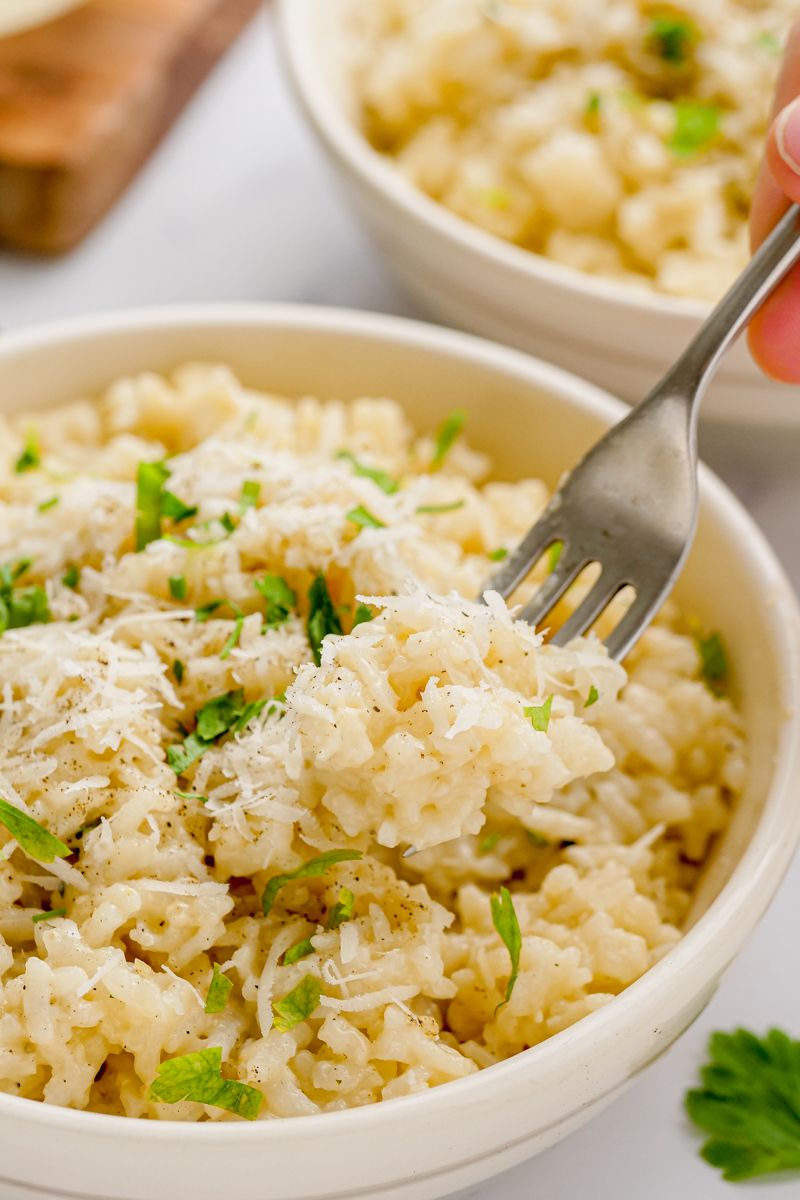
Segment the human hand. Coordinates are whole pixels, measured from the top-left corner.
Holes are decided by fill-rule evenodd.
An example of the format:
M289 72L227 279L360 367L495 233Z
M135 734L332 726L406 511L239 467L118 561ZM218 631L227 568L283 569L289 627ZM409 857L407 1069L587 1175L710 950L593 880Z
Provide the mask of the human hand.
M757 180L750 219L751 245L755 251L793 201L800 203L800 19L791 31L776 89L765 155ZM800 266L795 266L751 321L748 336L751 353L761 368L775 379L795 383L800 382Z

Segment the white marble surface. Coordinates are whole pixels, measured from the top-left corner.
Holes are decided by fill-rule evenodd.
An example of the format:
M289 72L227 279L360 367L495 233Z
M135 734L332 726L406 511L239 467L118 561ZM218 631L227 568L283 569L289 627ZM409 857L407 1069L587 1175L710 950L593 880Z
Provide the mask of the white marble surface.
M117 307L186 300L288 300L341 305L414 315L414 307L396 290L339 197L323 161L305 129L280 73L269 17L258 17L198 96L116 209L84 245L66 259L50 262L0 254L0 327L12 328L56 317ZM768 916L706 1012L682 1040L607 1111L567 1141L516 1170L468 1193L480 1200L662 1200L800 1196L799 1180L763 1185L726 1185L697 1155L699 1140L682 1114L682 1093L694 1084L709 1031L744 1024L760 1032L775 1023L800 1036L800 940L796 934L800 909L800 862L786 880ZM715 428L703 432L702 452L745 501L780 553L796 585L800 583L800 433L787 436Z

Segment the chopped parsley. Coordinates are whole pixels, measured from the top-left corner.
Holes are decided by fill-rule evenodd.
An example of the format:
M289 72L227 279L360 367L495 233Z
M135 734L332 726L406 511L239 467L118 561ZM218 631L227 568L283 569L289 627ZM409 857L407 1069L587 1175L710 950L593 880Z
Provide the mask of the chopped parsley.
M31 917L32 922L35 924L45 920L65 916L67 911L65 907L36 914Z
M725 646L719 633L713 632L704 636L700 622L695 619L689 622L700 659L700 671L702 679L710 691L717 697L725 694L724 684L729 672L729 666Z
M260 483L253 481L245 481L243 484L239 504L239 509L240 515L244 515L246 510L257 505L260 494L261 487Z
M164 490L164 484L172 473L163 461L158 462L140 462L137 471L137 516L135 524L136 551L141 552L149 543L160 539L162 535L162 517L168 517L177 523L197 514L197 508L188 506L171 492Z
M651 20L645 43L646 48L656 54L664 62L673 67L680 67L686 64L698 39L698 31L690 21L683 17L664 15Z
M542 848L547 847L551 845L550 841L541 834L535 831L527 829L525 831L528 838L533 845Z
M455 511L465 506L465 501L462 499L459 501L447 504L437 505L428 505L420 506L415 510L419 514L440 514Z
M20 560L15 563L9 562L0 567L0 635L8 629L22 628L35 624L44 624L52 621L46 593L41 586L15 587L16 582L31 566L30 560Z
M268 882L262 897L262 908L265 916L269 915L279 890L288 883L298 879L320 877L331 867L341 862L359 860L363 857L361 851L344 849L327 851L302 865L294 871L273 876Z
M185 576L180 575L170 576L168 583L171 597L177 601L183 601L186 599L188 592L187 582Z
M147 1101L173 1104L185 1100L221 1108L250 1120L256 1120L263 1100L262 1093L249 1085L222 1077L222 1047L210 1047L197 1052L167 1060L158 1067L157 1077L150 1086Z
M435 449L431 465L432 470L438 470L443 464L444 460L466 424L467 414L465 410L459 409L450 413L436 430Z
M493 894L490 901L493 924L510 954L512 970L504 1000L496 1007L495 1012L510 1000L518 974L522 941L519 924L510 894L506 888L502 887L499 895Z
M245 617L241 611L235 616L234 628L228 637L220 655L221 659L226 659L238 643L241 633Z
M315 948L312 943L310 937L298 943L293 947L286 951L283 961L283 966L289 966L315 952Z
M349 511L346 515L346 519L360 528L384 528L385 524L376 518L362 505L359 506Z
M489 854L495 847L502 836L501 831L494 831L488 835L480 842L478 850L479 855L483 856Z
M245 704L243 688L210 699L196 714L196 729L181 742L167 747L167 760L176 775L181 775L220 737L229 732L241 732L253 718L261 712L268 700L261 700Z
M233 985L230 979L221 972L218 964L214 962L211 982L208 991L204 1010L206 1014L217 1014L222 1012L226 1007L229 995Z
M673 133L668 142L668 147L677 158L688 158L708 148L718 134L721 109L714 104L687 99L678 100L675 109L675 125Z
M181 660L176 659L173 663L173 672L176 680L179 685L182 684L185 673L185 666Z
M229 513L225 511L219 521L225 531L229 535L234 532L236 527Z
M31 816L12 805L0 797L0 821L26 854L33 860L46 864L53 863L56 857L67 857L71 852L65 844L45 829Z
M534 729L539 732L546 732L548 728L550 718L553 696L551 695L542 706L530 706L524 708L524 715L529 718Z
M590 707L596 703L599 698L599 694L595 686L591 685L588 697L583 707L586 708Z
M76 564L71 564L62 578L62 584L67 587L74 590L79 586L80 580L80 569Z
M598 117L601 109L602 98L600 92L592 91L589 96L584 112L585 117L591 119Z
M753 44L775 57L780 57L783 52L782 46L780 40L774 33L767 31L763 31L756 36Z
M563 549L563 541L556 541L548 548L548 572L551 573L556 569Z
M295 988L282 999L273 1003L273 1008L277 1016L273 1024L274 1028L280 1032L287 1032L314 1013L318 1006L323 989L321 983L313 975L306 975Z
M208 798L204 795L197 793L184 792L177 789L173 793L180 798L186 800L198 800L204 804L208 802Z
M314 661L318 667L321 661L321 648L324 638L329 635L339 635L343 633L341 622L330 597L324 576L320 572L308 590L309 615L306 625L307 634Z
M368 605L360 603L356 610L352 626L352 629L363 623L371 622L374 618L372 611Z
M711 1136L701 1149L702 1157L710 1164L721 1169L725 1180L737 1181L784 1170L800 1168L800 1044L775 1028L762 1039L741 1028L731 1034L714 1032L709 1043L710 1062L702 1069L703 1088L687 1093L686 1106L691 1119Z
M291 616L291 612L297 603L297 597L295 593L282 577L275 575L267 574L261 579L257 579L253 581L254 586L265 601L265 627L273 627L287 622Z
M504 211L510 208L513 201L513 195L508 189L497 187L486 188L478 189L475 194L480 203L489 208L499 211Z
M40 453L38 441L38 435L35 428L31 427L27 432L26 439L22 453L15 463L14 469L18 473L23 473L29 470L37 468L40 464Z
M342 888L337 903L330 909L328 920L328 929L337 929L344 923L352 919L354 909L355 897L353 892L346 888Z
M59 503L59 496L56 495L42 502L36 507L39 512L45 512Z
M490 560L496 562L503 561L507 556L509 552L506 548L499 548L488 555Z
M356 476L368 478L374 482L387 494L394 494L399 488L399 483L382 470L368 467L362 464L348 451L343 450L338 453L337 458L349 461Z

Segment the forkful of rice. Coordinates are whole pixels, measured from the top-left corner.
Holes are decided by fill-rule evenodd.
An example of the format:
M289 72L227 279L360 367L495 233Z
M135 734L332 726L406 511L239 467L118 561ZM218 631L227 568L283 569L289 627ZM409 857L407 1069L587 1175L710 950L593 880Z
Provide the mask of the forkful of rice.
M643 402L615 426L584 457L557 490L542 515L486 586L507 600L549 548L562 544L555 566L518 616L538 627L586 567L596 563L601 573L587 595L551 639L558 647L587 632L624 587L635 589L633 602L605 640L610 656L619 661L627 654L655 616L673 588L691 546L698 518L697 417L701 400L725 352L800 256L800 207L793 205L706 321L677 362Z

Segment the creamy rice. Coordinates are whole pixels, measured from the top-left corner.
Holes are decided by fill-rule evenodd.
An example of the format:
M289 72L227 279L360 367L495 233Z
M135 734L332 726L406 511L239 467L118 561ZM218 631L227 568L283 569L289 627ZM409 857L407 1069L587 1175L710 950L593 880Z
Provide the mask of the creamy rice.
M225 1078L247 1084L261 1119L334 1111L410 1094L468 1075L534 1045L609 1002L675 945L698 871L742 784L745 749L733 706L702 683L697 650L676 612L667 610L620 667L594 637L549 647L491 592L484 606L472 602L502 549L512 548L547 502L543 483L480 483L490 465L460 437L435 471L433 440L415 436L392 400L290 402L246 390L225 367L187 365L168 380L152 375L119 381L98 401L79 401L37 417L37 430L0 420L0 563L32 560L12 586L44 589L52 621L7 629L0 639L0 796L66 843L71 856L37 862L0 828L0 1090L47 1103L159 1120L241 1119L211 1103L147 1099L162 1064L219 1046ZM137 468L169 456L169 492L196 511L136 552ZM277 698L214 740L180 777L168 765L208 702L231 692L237 705ZM323 641L317 666L306 633L307 595L321 572L345 630L366 601L372 618ZM493 923L489 896L507 884L522 933L519 974L507 1005L511 958ZM253 584L271 573L298 598L265 631L265 601ZM333 850L351 854L319 875L273 885L273 904L261 904L269 881ZM220 967L232 986L220 1012L205 1011ZM302 1020L284 1019L300 984L314 996ZM546 732L531 716L553 698ZM283 956L304 941L307 954L286 965Z
M727 288L749 259L746 223L782 49L791 20L798 14L797 0L684 0L667 5L638 0L346 0L355 35L355 79L366 131L377 148L394 156L400 169L416 185L461 216L496 235L580 270L674 295L716 300Z

